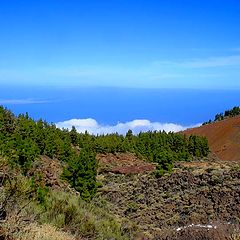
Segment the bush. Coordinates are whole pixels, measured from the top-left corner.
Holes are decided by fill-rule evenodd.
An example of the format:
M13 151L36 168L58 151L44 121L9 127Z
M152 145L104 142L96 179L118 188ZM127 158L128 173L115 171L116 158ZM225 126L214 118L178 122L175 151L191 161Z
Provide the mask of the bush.
M103 210L97 207L92 203L87 203L81 200L77 195L75 196L63 192L53 191L48 199L47 207L39 216L39 222L42 224L52 224L67 231L72 233L80 238L101 239L103 240L107 239L111 239L122 240L131 238L134 233L135 229L131 229L131 225L128 230L123 230L122 223L108 213L107 213L106 209Z

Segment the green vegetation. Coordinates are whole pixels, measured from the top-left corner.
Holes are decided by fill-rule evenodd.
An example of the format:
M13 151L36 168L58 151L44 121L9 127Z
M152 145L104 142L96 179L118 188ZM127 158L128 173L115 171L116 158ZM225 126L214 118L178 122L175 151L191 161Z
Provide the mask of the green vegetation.
M40 155L45 155L53 159L54 158L58 159L66 165L64 176L76 190L80 192L81 196L85 199L92 198L96 191L96 163L95 154L84 151L77 152L74 148L75 139L74 134L76 137L74 130L70 131L57 129L54 124L48 124L47 122L40 120L36 122L27 115L29 114L22 114L16 117L8 110L0 106L0 154L7 157L9 162L13 167L17 167L21 169L22 173L26 175L31 168L32 164L38 159Z
M50 240L63 239L113 239L117 240L132 239L141 231L133 221L127 220L129 216L137 215L141 209L146 212L145 207L158 205L160 200L164 202L171 200L171 204L179 201L188 203L189 199L187 195L180 199L176 192L183 189L187 186L181 177L182 172L175 176L174 181L167 182L168 177L166 174L159 182L154 176L160 177L167 173L172 171L175 161L189 161L207 156L209 152L208 142L206 138L195 136L186 136L182 134L160 131L140 133L135 136L130 129L125 136L116 133L112 134L94 136L88 133L77 133L75 126L70 130L57 128L54 124L50 124L42 120L35 121L26 114L16 116L10 111L0 106L0 238L7 239L41 239L44 234L45 238ZM125 209L118 209L105 195L114 201L120 197L126 198L124 191L119 191L111 179L97 178L104 186L100 191L96 176L98 165L96 158L97 153L128 153L132 153L146 161L153 162L157 165L155 175L147 174L138 182L141 186L132 185L131 192L129 188L130 182L120 185L134 196L129 198ZM48 185L45 179L44 171L36 171L40 158L45 160L59 163L61 167L63 185ZM180 219L180 215L178 211L167 221L175 224ZM157 211L157 222L164 221L169 212L164 216L162 212ZM221 177L209 179L208 182L216 185L221 183ZM158 192L157 201L151 198L152 194L151 189L154 185L153 192ZM129 176L117 176L123 178L138 178L138 176L127 175ZM192 209L188 207L180 211L185 214ZM141 193L136 200L135 195L140 188ZM104 185L104 181L109 181L108 188ZM145 193L144 189L151 194L149 196ZM203 181L198 176L200 185ZM187 182L192 185L190 177ZM126 219L120 212L126 214ZM116 194L112 198L110 194ZM113 174L108 174L114 178Z
M0 156L0 239L14 239L18 240L39 239L53 240L66 239L95 239L102 240L109 239L123 240L132 239L136 230L135 226L126 220L122 220L117 218L108 211L107 203L99 198L90 203L81 200L76 193L74 194L68 191L47 189L47 191L36 181L24 175L16 169L11 169L6 159Z
M220 121L230 117L232 117L240 115L240 107L234 106L236 107L231 108L233 109L227 110L223 113L220 113L216 114L214 120L211 120L211 119L208 121L203 123L203 125L206 125L211 123L214 122Z
M79 156L75 155L74 154L68 162L68 166L64 169L63 174L63 178L66 179L70 183L71 187L75 188L80 194L82 199L87 200L91 199L95 194L97 189L96 179L97 171L97 166L96 155L93 149L81 149Z
M14 116L12 112L0 106L0 154L7 157L12 166L19 167L26 176L35 160L41 155L45 155L53 159L56 158L66 165L63 174L63 178L67 180L73 188L80 192L81 197L86 200L91 199L96 192L97 186L96 178L97 168L96 153L131 152L148 161L157 163L157 176L161 176L166 172L170 172L173 167L173 163L177 160L184 161L188 161L195 157L203 157L208 155L209 151L208 144L206 138L194 136L187 137L182 134L169 133L158 131L142 133L134 136L130 129L125 136L117 134L119 133L95 136L88 133L77 133L75 126L70 130L64 129L60 130L53 124L49 124L45 121L41 120L35 121L29 117L27 113Z

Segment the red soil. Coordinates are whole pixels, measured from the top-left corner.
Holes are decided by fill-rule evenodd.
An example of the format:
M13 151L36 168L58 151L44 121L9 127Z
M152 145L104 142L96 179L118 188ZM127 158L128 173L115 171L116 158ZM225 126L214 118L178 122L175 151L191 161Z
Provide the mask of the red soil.
M188 129L182 133L189 135L193 134L194 135L203 136L207 137L209 143L210 149L220 160L231 161L240 161L240 116L237 117L226 119L222 121L216 122L196 128Z
M107 154L98 154L97 157L98 160L100 165L99 172L109 172L122 174L135 173L139 173L151 171L154 171L156 167L157 166L153 163L146 162L140 159L133 154L129 153L117 153L113 154L109 153Z

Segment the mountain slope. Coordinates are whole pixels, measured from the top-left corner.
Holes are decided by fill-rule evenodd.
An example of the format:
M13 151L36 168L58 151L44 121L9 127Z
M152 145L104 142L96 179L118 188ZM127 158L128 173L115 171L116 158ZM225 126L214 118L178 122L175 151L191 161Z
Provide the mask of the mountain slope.
M236 117L230 118L220 121L212 123L207 125L201 126L197 128L189 129L183 132L184 134L189 135L194 134L192 135L204 136L208 138L210 149L219 159L229 161L240 161L240 116Z

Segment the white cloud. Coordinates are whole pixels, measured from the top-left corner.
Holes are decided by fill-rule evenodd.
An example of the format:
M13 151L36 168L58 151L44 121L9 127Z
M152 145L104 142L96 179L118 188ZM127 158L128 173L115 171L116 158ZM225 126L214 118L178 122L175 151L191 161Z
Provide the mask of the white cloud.
M9 104L13 105L26 104L37 104L50 102L45 100L28 99L0 99L0 104L2 105Z
M89 118L87 119L73 119L61 122L59 122L56 124L58 128L64 128L71 129L72 126L75 126L78 132L83 132L87 131L92 134L103 134L114 133L118 132L120 134L124 134L130 129L132 130L134 134L136 134L140 132L166 130L164 131L169 132L171 131L176 132L184 130L188 128L194 127L200 125L184 126L178 124L170 123L151 122L151 121L143 119L138 119L131 121L123 123L118 123L115 125L103 125L98 123L95 119Z
M240 56L238 55L234 56L218 57L212 57L205 59L198 59L184 63L183 62L183 66L189 67L192 68L205 68L216 67L233 66L239 66L240 64Z
M204 68L226 67L229 66L240 66L240 55L234 55L232 56L222 56L216 57L200 58L190 59L179 61L157 61L153 62L153 65L161 67L182 68L182 69L187 68L191 69Z

